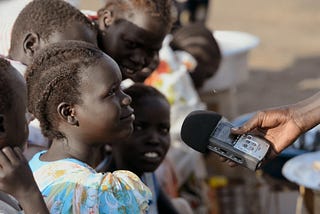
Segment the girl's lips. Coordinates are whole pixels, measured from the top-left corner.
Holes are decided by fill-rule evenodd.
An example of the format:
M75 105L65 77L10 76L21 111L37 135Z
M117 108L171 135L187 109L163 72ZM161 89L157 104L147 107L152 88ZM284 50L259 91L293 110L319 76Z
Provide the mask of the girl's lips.
M151 158L157 158L161 156L156 152L147 152L143 155L146 157Z
M162 160L162 156L159 153L155 152L147 152L145 153L144 153L142 158L143 160L148 162L150 163L157 164Z
M129 120L127 119L134 120L135 119L135 115L132 113L129 114L120 118L120 120Z

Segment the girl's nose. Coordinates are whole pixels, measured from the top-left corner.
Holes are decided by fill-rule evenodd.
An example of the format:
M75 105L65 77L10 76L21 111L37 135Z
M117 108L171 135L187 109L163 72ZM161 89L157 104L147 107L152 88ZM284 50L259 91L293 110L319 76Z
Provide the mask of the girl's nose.
M155 131L154 131L150 133L150 138L148 142L151 144L159 144L160 142L160 138L159 134Z
M131 104L132 100L132 98L128 95L124 93L123 92L122 105L127 106Z
M136 51L138 52L129 58L135 63L143 67L145 67L147 65L148 57L149 57L144 51L140 50L141 51Z

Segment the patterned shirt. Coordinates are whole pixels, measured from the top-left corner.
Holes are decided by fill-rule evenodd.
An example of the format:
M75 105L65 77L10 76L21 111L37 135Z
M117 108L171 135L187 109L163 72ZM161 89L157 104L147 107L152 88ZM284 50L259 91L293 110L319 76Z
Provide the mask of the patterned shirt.
M144 185L136 175L128 171L122 170L116 171L112 173L98 173L87 164L75 159L70 158L49 162L41 161L40 156L47 151L43 151L38 153L31 159L29 163L36 181L48 207L51 213L84 213L88 214L103 213L147 213L152 199L152 195L148 187Z

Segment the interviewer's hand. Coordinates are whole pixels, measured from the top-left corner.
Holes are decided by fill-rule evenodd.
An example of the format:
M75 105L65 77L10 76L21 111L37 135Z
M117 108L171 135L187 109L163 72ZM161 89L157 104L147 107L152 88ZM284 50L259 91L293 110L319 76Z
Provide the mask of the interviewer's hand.
M232 129L232 134L242 134L252 132L268 140L271 144L275 153L279 153L290 145L303 133L303 129L298 125L296 116L294 112L290 108L286 107L280 107L278 108L261 111L257 113L248 121L241 127Z
M278 108L265 110L257 112L254 116L243 125L241 127L232 129L231 132L239 135L247 133L251 133L258 136L265 138L269 141L271 145L271 149L266 158L266 161L273 159L275 157L282 151L290 145L303 133L303 129L300 128L297 122L297 116L290 108L286 107L280 107ZM220 160L224 162L225 161L228 165L232 167L238 165L236 163L225 158L221 157Z

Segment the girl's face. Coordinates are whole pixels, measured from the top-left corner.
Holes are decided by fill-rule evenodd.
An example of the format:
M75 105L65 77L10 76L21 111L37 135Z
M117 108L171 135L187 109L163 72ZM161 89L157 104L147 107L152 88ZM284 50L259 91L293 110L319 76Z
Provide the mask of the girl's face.
M166 27L162 26L157 18L149 16L140 12L129 19L131 20L123 19L118 19L104 29L99 29L103 31L102 35L99 39L100 48L114 59L119 64L124 80L135 73L140 71L144 68L149 67L150 63L158 65L159 61L158 62L158 52L162 46L162 42L166 34ZM154 59L157 59L157 63L154 63Z
M136 118L134 122L134 131L130 137L123 142L118 143L112 147L115 157L117 166L132 171L140 176L144 172L153 172L160 164L163 160L170 146L170 136L169 132L170 126L170 107L167 101L162 98L153 96L148 96L141 99L134 107Z
M97 64L86 69L86 70L82 75L82 81L79 89L81 93L81 97L82 103L75 105L75 111L76 117L79 123L78 129L76 135L79 141L87 142L87 144L104 144L109 141L113 141L128 137L131 133L133 129L132 123L134 119L133 110L130 106L131 98L122 91L120 87L121 77L120 71L116 63L111 58L104 54L104 57L99 60Z

